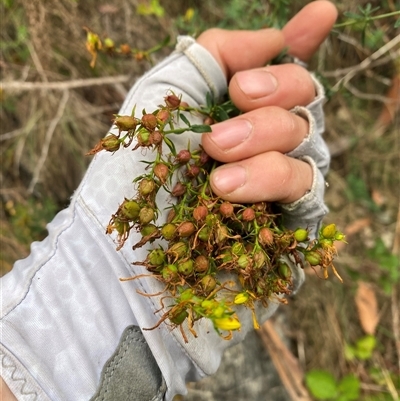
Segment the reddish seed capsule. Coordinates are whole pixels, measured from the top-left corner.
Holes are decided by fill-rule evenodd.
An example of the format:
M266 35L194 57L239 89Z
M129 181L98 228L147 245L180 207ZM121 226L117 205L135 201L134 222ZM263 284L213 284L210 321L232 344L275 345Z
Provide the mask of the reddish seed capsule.
M167 179L169 174L169 170L168 166L162 163L158 163L154 168L154 173L157 178L159 178L162 183L165 183Z
M157 118L162 124L166 124L169 121L170 117L170 111L169 111L166 109L161 109L157 114Z
M206 217L208 215L208 211L207 207L203 205L198 205L193 211L193 216L196 221L203 221Z
M274 239L272 231L268 228L266 227L264 227L260 229L258 236L259 242L264 246L270 246L273 242Z
M188 237L194 233L195 231L195 227L193 223L189 221L185 221L180 224L177 229L177 232L180 237Z
M234 212L234 208L232 204L229 202L224 202L220 205L220 209L219 210L222 216L225 217L230 217L232 216Z
M142 118L142 124L147 130L152 131L157 127L157 118L155 115L151 114L144 114Z
M255 218L255 211L251 208L247 208L243 211L242 218L244 220L249 222L254 220Z
M210 157L203 149L200 155L199 162L200 165L204 165L205 164L210 160Z
M209 116L208 116L204 119L203 124L208 125L212 125L216 122Z
M189 178L193 178L197 177L200 173L201 170L200 169L197 165L192 165L188 166L186 174Z
M131 50L130 46L127 44L121 44L120 47L120 52L125 55L126 55L130 54Z
M186 192L186 186L180 182L177 182L171 192L171 195L175 197L178 197L184 195Z
M195 268L196 272L201 273L203 273L207 271L209 267L209 262L207 257L203 255L199 255L195 260Z
M173 94L172 94L165 97L164 100L166 104L169 109L173 110L179 107L181 103L181 99L175 95Z
M191 153L187 150L182 150L177 154L176 159L180 164L184 164L188 163L191 159Z
M155 145L157 145L161 143L163 139L163 137L160 131L153 131L150 135L149 139L149 143Z

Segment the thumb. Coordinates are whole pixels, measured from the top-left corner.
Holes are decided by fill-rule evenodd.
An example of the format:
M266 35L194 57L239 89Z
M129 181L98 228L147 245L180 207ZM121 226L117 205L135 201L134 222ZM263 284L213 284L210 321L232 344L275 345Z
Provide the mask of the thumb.
M272 28L253 31L230 31L214 28L206 31L197 38L197 42L207 49L214 57L221 67L228 79L236 72L263 66L278 54L284 48L285 42L284 36L281 31Z

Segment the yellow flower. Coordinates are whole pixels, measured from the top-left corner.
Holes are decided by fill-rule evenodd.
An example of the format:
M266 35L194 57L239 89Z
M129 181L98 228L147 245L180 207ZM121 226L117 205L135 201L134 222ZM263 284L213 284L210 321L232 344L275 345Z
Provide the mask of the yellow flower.
M228 331L235 330L239 330L241 326L240 322L239 321L236 317L224 317L222 318L214 319L214 323L215 327L219 329Z
M237 294L234 299L234 303L238 305L243 304L247 302L249 298L249 294L247 292L244 292Z

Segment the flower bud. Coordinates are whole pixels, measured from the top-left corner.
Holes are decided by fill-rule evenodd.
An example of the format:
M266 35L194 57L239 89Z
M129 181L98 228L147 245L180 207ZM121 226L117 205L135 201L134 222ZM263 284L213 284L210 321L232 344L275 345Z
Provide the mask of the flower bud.
M200 273L204 273L208 270L209 266L209 262L207 257L203 255L200 255L196 257L195 262L194 269L195 267L196 272Z
M155 217L155 213L153 209L149 207L144 207L140 210L139 214L139 218L140 224L145 225L151 222Z
M127 131L134 130L139 122L139 120L134 117L130 116L117 116L114 120L114 124L118 127L120 131Z
M307 230L302 228L299 228L295 230L294 234L294 238L295 238L297 242L303 242L308 240L308 232Z
M157 126L157 118L155 115L151 114L144 114L142 117L142 123L143 127L150 131L153 131Z
M218 329L227 331L238 330L240 329L241 325L239 320L235 317L221 317L223 318L218 318L213 320L214 326Z
M226 201L227 202L223 202L220 206L219 211L223 217L227 217L227 218L232 216L234 212L234 208L232 204L231 203Z
M273 244L274 238L273 233L269 228L265 227L261 228L258 234L258 239L261 245L265 246L269 246Z
M253 209L249 207L244 210L242 214L242 220L249 222L254 220L255 218L255 213L254 209Z
M162 163L158 163L154 168L154 170L153 170L156 177L164 184L166 181L169 175L169 169L167 165Z
M202 222L200 221L204 221L208 214L208 209L207 207L203 205L198 205L193 211L193 218L197 221Z
M244 292L237 294L234 299L234 303L238 305L240 305L246 303L249 299L249 294L247 292Z
M323 227L321 231L322 236L327 239L335 239L336 231L337 233L336 225L333 223Z
M135 221L139 216L140 208L139 203L133 200L125 200L121 206L121 212L122 216L130 220Z
M178 235L181 237L188 237L192 235L195 231L196 229L193 223L189 221L184 221L178 226L177 231Z
M150 179L144 178L140 181L139 186L139 194L144 197L150 194L155 190L156 186L154 181Z
M176 159L180 164L184 164L188 163L191 159L191 154L189 150L182 150L177 154Z
M176 228L175 224L169 223L168 223L164 225L161 230L161 235L168 241L172 239L175 234L176 230Z

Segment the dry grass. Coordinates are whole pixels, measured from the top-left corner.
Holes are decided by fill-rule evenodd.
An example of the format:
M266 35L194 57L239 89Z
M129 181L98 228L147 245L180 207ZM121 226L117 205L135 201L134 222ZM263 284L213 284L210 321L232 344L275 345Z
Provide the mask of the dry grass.
M316 368L329 370L339 377L353 371L362 382L365 394L387 394L394 399L395 393L386 372L400 375L399 315L400 293L399 281L391 283L391 295L384 291L385 270L383 256L371 257L371 253L380 238L388 249L398 256L400 251L399 228L400 149L398 101L400 93L396 82L400 81L399 43L375 59L374 54L396 38L393 19L374 21L370 32L376 32L362 45L361 32L346 28L332 34L313 61L313 66L322 74L328 86L338 89L332 96L326 107L327 139L333 154L332 169L328 177L329 186L326 199L331 211L327 221L334 221L349 234L349 244L340 250L337 267L346 282L342 285L334 279L322 281L313 273L288 308L292 325L291 338L297 355L305 370ZM91 1L53 0L44 3L38 0L13 2L2 0L0 7L3 28L1 33L2 53L0 64L3 81L32 82L68 82L119 75L124 76L119 83L84 86L74 88L10 91L1 91L0 130L1 179L0 244L1 273L10 270L14 261L27 255L30 241L42 238L45 233L44 224L50 217L48 213L65 206L84 173L88 160L82 156L109 128L112 116L118 109L129 86L151 65L147 62L138 63L130 59L100 57L94 70L89 67L90 58L84 47L85 33L81 27L87 26L102 35L108 34L118 43L129 43L136 48L147 49L158 43L168 34L174 39L178 32L175 21L190 5L197 9L197 18L185 28L192 33L223 20L227 24L233 22L225 19L223 5L215 1L161 1L167 14L162 18L136 15L137 0L118 0L102 4ZM349 361L344 358L345 343L353 343L364 335L355 304L354 297L359 281L373 282L379 306L380 322L376 331L378 347L369 361ZM339 11L357 11L357 6L367 4L363 1L338 2ZM259 0L253 19L274 8L268 2ZM374 382L369 371L371 367L379 367L384 377L380 383ZM381 12L395 11L394 1L374 2L382 7ZM350 81L339 87L338 83L350 71L356 72ZM289 15L307 2L297 1L290 5ZM169 49L165 49L154 57L161 58L168 54ZM392 87L392 102L386 98Z

